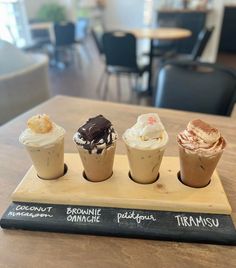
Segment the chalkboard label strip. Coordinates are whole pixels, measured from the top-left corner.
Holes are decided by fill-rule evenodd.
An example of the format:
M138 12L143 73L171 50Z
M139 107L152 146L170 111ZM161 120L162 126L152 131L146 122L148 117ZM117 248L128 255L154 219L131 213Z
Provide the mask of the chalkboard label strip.
M236 245L236 231L230 215L198 213L189 213L147 210L127 209L102 207L80 206L28 203L15 202L11 204L2 217L0 222L1 228L12 229L20 229L36 231L42 231L86 234L103 235L125 237L176 241Z

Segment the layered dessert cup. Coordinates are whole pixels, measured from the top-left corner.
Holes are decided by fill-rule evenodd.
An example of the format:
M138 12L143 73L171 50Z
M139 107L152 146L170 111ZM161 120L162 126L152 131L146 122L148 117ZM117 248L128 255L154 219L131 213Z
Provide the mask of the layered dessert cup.
M144 114L139 116L135 125L125 131L123 135L123 139L126 146L130 169L130 174L133 180L136 182L144 184L153 183L158 177L159 170L164 152L168 141L168 135L159 117L156 113L150 113L148 114Z
M30 118L27 123L28 127L23 131L19 138L19 140L25 147L29 154L35 168L39 177L43 179L55 179L63 176L64 172L64 142L65 130L53 122L51 120L48 115L42 114L44 115L37 115Z
M85 124L81 126L75 134L73 139L77 146L78 151L84 168L84 174L86 178L91 181L96 182L103 181L107 179L112 176L113 170L113 165L116 146L116 141L118 136L111 123L111 122L101 115L94 117L89 119Z
M180 132L177 138L179 148L180 166L180 173L181 181L185 184L192 187L203 187L209 184L213 173L218 163L225 148L226 144L225 140L217 129L205 122L199 119L197 119L189 122L186 129Z

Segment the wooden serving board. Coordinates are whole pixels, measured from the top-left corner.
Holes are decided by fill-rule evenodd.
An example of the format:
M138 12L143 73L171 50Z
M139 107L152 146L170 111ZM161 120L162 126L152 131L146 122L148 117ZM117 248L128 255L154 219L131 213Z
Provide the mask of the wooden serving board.
M83 168L78 154L65 154L65 162L68 167L67 173L62 177L56 180L49 181L38 178L34 167L31 167L21 182L12 195L12 200L16 202L23 202L49 204L73 205L88 206L141 209L165 211L224 214L231 214L231 208L216 170L209 185L203 188L192 188L184 185L178 180L177 175L179 168L179 160L175 157L164 157L161 166L159 179L152 184L145 185L136 183L130 179L128 175L129 169L127 157L124 155L116 155L115 157L113 173L112 177L105 181L96 183L87 181L83 176Z

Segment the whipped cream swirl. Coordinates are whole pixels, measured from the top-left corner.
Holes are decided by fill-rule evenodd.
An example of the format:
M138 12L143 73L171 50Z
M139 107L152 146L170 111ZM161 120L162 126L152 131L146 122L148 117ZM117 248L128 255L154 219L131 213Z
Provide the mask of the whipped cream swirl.
M181 146L189 153L196 153L200 155L210 156L216 154L224 149L226 145L225 139L221 136L220 132L215 128L211 126L205 122L199 119L197 119L189 122L187 126L187 129L179 133L178 137L177 135L177 140L180 146Z
M34 131L30 128L25 129L21 134L19 138L19 141L23 144L29 146L36 147L40 147L49 146L54 143L59 142L65 135L65 130L61 127L57 125L54 123L52 123L52 127L49 132L43 133L38 133Z
M139 149L145 149L143 150L151 149L149 150L165 147L168 141L168 135L157 113L148 113L148 114L144 114L139 116L135 125L132 127L126 130L123 136L125 143L131 147Z

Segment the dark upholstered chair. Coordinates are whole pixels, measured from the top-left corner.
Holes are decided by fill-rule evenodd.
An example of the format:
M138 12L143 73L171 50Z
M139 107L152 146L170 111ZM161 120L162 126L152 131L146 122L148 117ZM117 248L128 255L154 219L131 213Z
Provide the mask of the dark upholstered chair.
M205 28L199 33L196 44L195 45L191 54L192 58L190 59L195 60L196 60L201 57L207 45L214 30L214 27L210 27L212 28Z
M91 35L92 37L98 52L101 57L103 54L103 47L102 38L105 31L102 25L96 25L92 27L91 31Z
M165 64L164 64L159 73L155 104L158 107L176 109L213 114L230 116L236 99L236 76L234 70L228 69L214 64L189 61L171 61Z
M71 22L61 22L63 23L58 23L54 24L55 42L55 46L58 48L62 47L69 46L73 45L76 41L75 40L75 24Z
M166 61L171 59L180 60L190 60L194 61L200 58L202 55L207 45L214 30L214 27L210 27L212 28L203 28L199 33L195 44L190 54L178 54L174 51L166 52L167 53L163 55L162 61Z
M202 12L197 10L193 10L190 12L186 12L186 10L178 10L169 12L168 10L159 10L157 16L157 25L160 27L168 27L173 28L171 27L183 28L187 29L191 31L192 35L188 38L181 40L172 41L172 42L168 41L169 45L168 52L170 49L177 52L177 54L191 54L193 48L196 43L199 32L205 27L208 14L207 12ZM167 43L167 41L160 41L160 50L162 50L163 43ZM162 51L165 53L167 50Z
M106 81L104 94L103 98L105 99L108 91L108 81L111 74L116 75L117 79L118 95L119 100L121 93L120 81L119 79L121 75L135 75L136 79L136 86L137 84L137 78L143 75L144 72L148 71L148 65L142 67L138 65L137 60L136 42L136 38L133 34L121 31L115 31L109 32L104 33L103 38L103 51L105 58L106 64L106 68L105 72L106 76Z
M66 54L67 50L71 55L71 59L73 59L72 53L73 53L74 44L76 43L75 36L75 24L71 22L60 22L62 23L58 23L54 24L54 33L55 37L54 50L54 58L56 65L61 66L69 64L69 60L64 60L62 56Z

